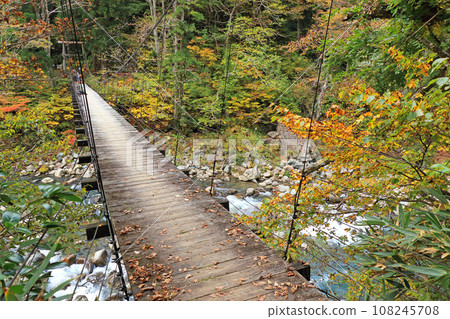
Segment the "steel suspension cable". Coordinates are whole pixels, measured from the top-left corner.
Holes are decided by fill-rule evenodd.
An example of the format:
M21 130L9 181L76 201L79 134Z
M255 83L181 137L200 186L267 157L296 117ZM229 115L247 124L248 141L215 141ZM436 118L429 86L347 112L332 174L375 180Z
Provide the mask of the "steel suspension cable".
M80 50L77 44L77 57L80 65L81 81L84 92L82 99L85 114L84 121L87 130L91 153L92 158L96 171L99 190L102 196L102 200L104 208L104 213L111 236L111 243L113 246L113 252L116 258L115 263L116 261L122 282L122 288L125 298L129 301L129 297L121 261L122 257L120 253L109 210L106 200L101 173L99 165L91 119L84 76ZM72 6L72 0L68 0L70 14L72 21L72 25L75 43L78 43L77 29L75 24Z
M314 101L312 107L310 118L310 124L308 129L308 133L306 141L305 157L303 163L301 178L294 198L294 209L286 247L283 258L287 259L289 249L291 242L292 234L294 230L295 225L295 221L298 217L298 208L299 204L298 202L301 191L306 178L305 172L306 168L306 163L307 155L309 151L309 142L311 134L314 117L315 110L318 96L318 91L322 69L323 64L325 59L326 46L330 23L332 11L333 4L333 0L331 0L330 4L327 24L322 52L321 59L319 66L319 71L316 86Z

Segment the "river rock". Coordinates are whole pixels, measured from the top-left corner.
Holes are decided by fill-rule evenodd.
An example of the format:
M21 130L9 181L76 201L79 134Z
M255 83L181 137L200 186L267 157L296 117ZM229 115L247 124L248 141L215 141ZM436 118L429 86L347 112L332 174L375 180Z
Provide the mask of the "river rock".
M255 194L255 189L253 188L247 188L247 189L245 193L246 196L251 196Z
M92 262L88 261L86 264L86 268L88 272L88 274L91 274L93 271L95 267L95 266Z
M60 167L63 168L65 167L67 163L66 158L63 158L61 162Z
M279 136L278 132L274 131L271 131L267 133L267 137L268 135L271 139L275 139L279 137Z
M280 193L282 193L289 192L290 188L288 186L282 185L278 185L278 187L277 188Z
M59 168L55 170L54 175L55 177L60 178L63 176L64 172L65 171L61 168Z
M291 179L287 176L283 176L282 179L283 182L289 182L290 180Z
M74 301L89 301L87 297L84 295L77 295L74 299Z
M122 301L124 299L123 296L122 296L119 294L114 294L105 299L105 301Z
M38 172L42 174L43 174L47 173L50 169L48 165L43 165L39 168Z
M253 167L255 168L250 168L245 170L243 174L244 175L240 175L239 178L241 181L248 181L256 179L258 179L260 176L259 172L257 167Z
M287 165L293 166L300 165L300 162L295 159L289 159L287 163Z
M212 177L213 175L213 171L208 169L208 170L205 171L204 176L207 177Z
M53 183L54 181L52 178L48 177L44 178L41 180L41 183L46 184Z
M205 190L207 193L211 193L214 197L215 193L215 188L213 187L211 192L211 186L209 186L205 188Z
M34 255L28 260L27 265L30 266L35 264L39 264L44 260L46 256L39 251L36 251Z
M78 178L72 178L68 180L66 184L69 185L76 184L78 182Z
M105 274L100 272L95 272L97 273L90 274L86 279L86 281L92 284L100 284L105 276Z
M272 172L270 170L265 172L264 171L263 176L265 178L270 178L272 176Z
M116 272L115 270L110 272L106 279L106 282L108 286L114 289L119 289L121 286L121 280L119 276L118 275L117 270Z
M327 200L333 203L340 203L341 201L341 199L337 196L334 194L331 193L327 195Z
M74 254L70 254L72 255L65 256L61 261L61 262L65 262L66 263L70 266L75 263L76 259L76 255Z
M27 165L26 171L29 172L30 172L30 173L35 171L35 167L33 165L29 165L28 167Z
M107 251L104 249L100 249L102 250L97 251L94 253L89 257L89 261L97 267L103 267L106 265L107 259Z
M85 263L85 259L84 258L80 258L76 260L76 264L84 264Z
M230 165L226 165L223 170L225 173L230 174L231 172L231 166Z
M82 177L84 178L88 178L87 179L92 177L93 175L90 169L88 169L83 175Z

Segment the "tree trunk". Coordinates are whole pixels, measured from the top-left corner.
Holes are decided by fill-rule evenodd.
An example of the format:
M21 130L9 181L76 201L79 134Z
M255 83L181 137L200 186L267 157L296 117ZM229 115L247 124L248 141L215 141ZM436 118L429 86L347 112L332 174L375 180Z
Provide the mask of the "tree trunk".
M320 117L322 113L322 103L328 86L328 82L329 74L326 74L324 78L317 101L316 106L316 110L314 115L314 119L318 120Z

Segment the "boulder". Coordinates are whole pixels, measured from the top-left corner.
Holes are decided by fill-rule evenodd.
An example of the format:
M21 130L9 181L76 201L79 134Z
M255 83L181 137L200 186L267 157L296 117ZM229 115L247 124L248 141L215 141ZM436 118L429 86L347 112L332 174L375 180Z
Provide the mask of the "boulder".
M108 255L106 249L102 249L98 251L97 251L90 256L89 259L90 262L97 267L103 267L106 265L107 261L107 257Z
M247 188L247 189L245 193L246 196L251 196L255 194L255 189L253 188Z
M249 168L244 171L243 175L239 176L239 179L242 181L248 181L252 180L257 179L261 176L260 175L257 167L253 167L255 168Z

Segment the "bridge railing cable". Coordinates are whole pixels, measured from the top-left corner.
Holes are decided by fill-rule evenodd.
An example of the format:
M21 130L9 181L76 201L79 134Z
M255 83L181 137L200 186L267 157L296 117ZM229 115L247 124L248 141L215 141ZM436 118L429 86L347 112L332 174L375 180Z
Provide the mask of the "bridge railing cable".
M78 100L79 101L81 117L86 130L86 135L90 149L92 160L96 173L98 186L104 208L104 213L111 236L111 243L113 247L113 253L115 256L115 263L117 263L118 270L122 281L122 290L126 299L129 300L129 296L121 261L122 257L119 249L117 240L106 200L101 173L98 161L98 157L96 149L95 140L91 120L89 105L87 97L87 92L84 77L82 55L80 51L79 45L76 45L76 56L80 67L79 71L81 76L80 84L83 91L73 92ZM72 24L72 30L75 43L79 43L78 40L77 30L72 8L72 0L67 1ZM73 90L77 89L73 85Z

